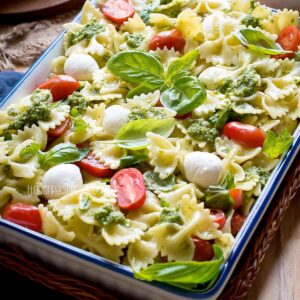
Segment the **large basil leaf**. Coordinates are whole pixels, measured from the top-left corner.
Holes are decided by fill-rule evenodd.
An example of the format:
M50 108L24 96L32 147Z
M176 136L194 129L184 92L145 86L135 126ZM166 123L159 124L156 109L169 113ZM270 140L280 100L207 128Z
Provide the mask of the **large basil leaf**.
M277 135L274 131L269 131L263 145L263 150L270 158L274 159L279 157L279 156L287 151L293 142L293 137L288 130L289 129L285 129L281 131L281 133Z
M226 211L230 209L234 206L234 201L231 197L228 189L221 186L210 186L205 192L204 197L205 207L212 209L217 209L221 210Z
M185 72L189 70L195 60L198 58L199 52L197 49L193 49L195 50L190 51L184 55L184 56L173 61L169 66L167 71L166 78L167 81L172 79L172 77L180 72Z
M131 155L124 157L120 160L120 168L125 168L136 165L147 160L148 158L149 157L145 154L140 153L142 154L137 154Z
M206 98L206 91L203 85L197 77L191 76L175 76L174 80L172 83L172 87L165 90L161 97L161 101L164 106L171 109L176 110L177 114L182 115L190 112L196 108L203 103Z
M141 149L145 148L148 144L147 136L146 135L149 131L160 135L165 137L169 137L173 130L175 125L175 120L171 118L167 119L143 119L132 121L124 125L119 131L117 135L115 143L117 143L120 147L135 150Z
M289 53L293 53L290 51L286 51L282 49L280 45L276 43L264 35L261 31L247 28L248 29L242 29L238 32L235 33L236 38L245 46L251 50L261 53L271 55L275 55Z
M164 70L162 65L159 60L152 55L148 53L137 51L131 50L133 51L126 51L120 52L111 57L108 61L106 66L113 74L120 77L124 80L130 83L135 84L139 84L142 82L147 82L152 84L156 86L161 86L163 83L163 76Z
M159 177L159 173L148 171L143 175L147 186L150 190L167 192L173 189L176 183L174 174L172 175L167 178L163 180Z
M76 162L81 160L86 156L89 151L89 149L88 148L80 149L78 148L74 145L66 143L62 143L57 145L47 152L43 153L43 152L39 153L39 162L41 166L43 169L47 169L51 167L59 164Z
M139 279L147 281L154 281L163 282L171 284L181 285L190 284L188 285L197 284L204 284L209 282L215 279L219 272L222 264L224 262L223 253L220 247L216 245L214 245L215 258L211 261L199 262L195 261L181 262L176 262L160 263L154 264L147 268L139 272L134 272L134 276Z
M26 161L30 159L35 156L35 155L39 153L40 149L40 145L36 143L32 143L20 151L19 156L20 159L24 161Z
M143 82L142 84L137 87L133 89L127 94L127 98L132 98L135 96L142 94L147 94L153 92L157 90L160 90L161 86L162 86L161 83L157 84L147 82Z

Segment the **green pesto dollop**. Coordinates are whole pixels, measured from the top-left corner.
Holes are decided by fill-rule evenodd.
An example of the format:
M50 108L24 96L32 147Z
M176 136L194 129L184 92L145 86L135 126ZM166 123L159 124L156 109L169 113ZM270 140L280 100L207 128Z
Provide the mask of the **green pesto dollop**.
M72 45L76 44L85 39L87 39L89 40L94 36L104 31L104 25L99 23L97 20L93 19L83 27L80 31L73 33L70 40Z
M119 211L115 211L111 205L106 205L108 206L101 207L94 216L95 220L97 220L101 226L106 226L112 224L119 224L124 225L126 224L126 220L124 215L123 213Z
M32 94L30 98L31 101L34 102L50 102L48 101L52 98L50 90L44 89L36 89Z
M78 92L73 92L66 100L66 104L68 104L71 108L71 109L75 108L77 109L79 113L83 113L87 110L88 104L88 102L84 96Z
M160 216L159 223L176 223L180 225L184 224L180 215L179 210L178 208L170 207L164 207L162 211Z
M168 118L168 114L162 109L154 107L148 108L143 108L139 106L136 106L132 108L130 113L128 117L128 121L133 121L141 119L164 119Z
M187 129L187 133L195 140L197 141L210 142L214 142L216 138L217 138L219 134L217 129L208 127L209 123L206 121L199 119L191 122Z
M144 39L143 35L139 34L126 34L125 37L126 41L128 46L132 48L138 48L142 43Z
M219 92L223 94L227 94L231 93L235 96L240 97L248 97L254 94L258 85L260 81L260 77L259 74L254 70L256 69L250 67L250 68L246 69L238 78L235 82L231 79L226 79L220 87Z
M41 102L35 102L30 106L27 109L24 113L16 117L16 119L9 124L8 129L11 130L23 130L25 126L31 127L33 124L37 125L39 120L40 121L49 121L51 117L51 112L50 105L46 102Z
M260 182L262 186L265 186L270 176L270 173L262 168L260 167L255 166L251 166L245 170L245 181L251 181L253 177L259 176L259 182Z
M241 24L246 25L244 26L248 27L252 26L253 28L260 27L260 20L252 15L250 14L248 14L248 15L244 17L241 21Z

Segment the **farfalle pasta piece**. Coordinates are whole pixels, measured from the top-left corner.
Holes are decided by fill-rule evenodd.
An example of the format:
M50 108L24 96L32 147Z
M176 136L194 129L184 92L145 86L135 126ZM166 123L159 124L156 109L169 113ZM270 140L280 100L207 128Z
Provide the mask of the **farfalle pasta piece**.
M144 269L149 265L153 264L155 262L154 260L158 255L157 245L152 241L150 240L145 240L144 238L142 239L130 244L128 248L127 254L127 258L129 263L133 270L138 271Z
M200 0L195 2L197 3L197 4L193 11L195 11L200 14L211 13L213 13L217 11L222 11L230 9L230 2L226 0Z
M150 145L148 146L150 163L154 167L154 171L160 174L160 179L164 179L171 175L176 169L178 165L182 163L183 159L182 155L179 150L176 146L172 145L172 143L165 138L159 135L149 132L147 136Z
M96 224L93 218L94 207L98 208L103 205L109 203L113 204L116 203L116 195L113 189L112 189L104 183L100 182L91 182L93 183L86 184L80 189L72 192L66 195L61 198L54 200L49 200L49 206L51 209L53 211L66 222L70 220L74 216L80 207L79 205L82 197L88 197L91 203L96 205L92 205L90 215L87 209L86 213L85 211L86 216L92 218L92 222L90 222L90 219L86 219L88 224Z
M225 259L227 259L233 246L235 240L231 233L226 233L220 236L221 237L216 238L215 243L216 244L222 249L223 253Z
M146 29L146 25L138 14L135 14L134 16L123 23L120 29L122 31L132 33L136 33L144 31Z
M225 97L226 96L222 94L215 91L211 91L207 90L207 98L204 103L195 109L194 112L195 116L200 117L206 116L216 111L216 110L220 110L224 108L229 104L230 104L230 100Z
M105 164L103 165L112 169L118 169L120 165L120 160L126 156L127 156L127 150L120 147L114 144L110 144L104 143L100 141L96 141L91 144L91 145L94 156L102 163Z
M126 218L132 220L143 223L150 227L154 225L158 222L162 208L160 205L159 201L153 192L147 191L146 195L146 199L145 202L141 208L137 210L131 211L126 215Z
M120 262L120 258L123 254L122 247L118 246L112 246L108 244L105 240L101 234L94 233L94 226L92 225L86 224L77 218L72 218L68 223L70 227L75 234L76 237L75 240L80 242L83 244L82 247L100 255L105 258L116 262Z
M261 20L261 24L263 29L267 31L275 34L279 34L282 30L288 26L292 25L297 27L298 25L299 12L295 10L294 11L292 10L284 9L281 11L274 12L266 19Z
M144 223L139 222L130 220L126 220L126 224L125 225L119 224L112 224L105 226L101 229L101 233L103 237L108 244L112 246L119 246L128 245L129 243L133 243L141 239L147 227Z
M75 237L75 233L71 231L69 231L57 220L51 211L49 211L47 207L42 204L39 204L38 208L41 216L42 222L42 232L46 235L50 237L54 238L60 241L69 243L73 241Z
M13 199L16 202L20 202L30 204L36 204L40 202L39 197L31 193L26 193L28 194L22 193L15 188L4 186L0 191L0 207L4 206L7 203L11 200Z
M170 50L166 47L162 48L164 49L156 48L158 49L154 51L150 51L152 54L159 58L163 65L166 67L173 61L180 56L180 53L174 50L174 48L170 49Z

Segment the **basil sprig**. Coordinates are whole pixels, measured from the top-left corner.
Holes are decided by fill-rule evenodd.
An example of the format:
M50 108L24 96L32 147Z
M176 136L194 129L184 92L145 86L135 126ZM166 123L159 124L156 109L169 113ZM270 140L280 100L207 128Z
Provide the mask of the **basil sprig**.
M242 29L239 31L235 33L236 38L245 46L249 49L263 54L274 55L278 55L283 54L292 53L292 51L287 51L283 50L281 46L270 39L264 35L261 31L247 28L248 29Z
M132 121L124 125L119 131L117 135L115 140L111 141L106 141L102 143L113 143L118 144L119 147L133 150L137 150L144 149L148 144L147 133L152 132L160 135L165 137L169 137L174 129L175 121L172 117L168 119L143 119Z
M23 149L18 156L23 160L27 160L37 155L40 166L44 169L48 169L56 165L66 163L71 163L76 162L82 160L86 156L89 151L89 148L78 149L75 145L66 143L59 144L54 147L46 152L42 152L38 144L34 143Z
M154 264L143 270L139 272L134 272L134 277L141 280L150 281L156 281L166 283L177 286L181 288L190 288L194 285L199 285L208 284L218 276L221 267L224 261L223 253L220 247L216 245L213 245L215 255L214 259L210 261L200 262L194 261L180 262L176 262L160 263Z
M176 183L176 179L174 175L172 175L165 179L161 179L159 176L159 173L148 171L144 173L144 177L146 185L147 186L149 190L166 192L170 191L174 188Z
M192 75L189 71L193 63L197 58L199 54L197 49L189 52L182 57L177 59L171 63L165 73L162 63L153 55L139 51L123 51L111 57L107 64L107 68L115 75L128 82L137 86L128 93L127 97L130 98L143 93L147 93L159 90L162 92L161 101L165 107L172 109L180 115L190 112L203 103L206 98L206 91L203 85L198 78Z
M288 129L284 128L278 135L274 132L273 131L269 131L264 142L263 146L263 150L269 157L273 159L277 158L288 150L292 144L294 139L293 137L288 130Z

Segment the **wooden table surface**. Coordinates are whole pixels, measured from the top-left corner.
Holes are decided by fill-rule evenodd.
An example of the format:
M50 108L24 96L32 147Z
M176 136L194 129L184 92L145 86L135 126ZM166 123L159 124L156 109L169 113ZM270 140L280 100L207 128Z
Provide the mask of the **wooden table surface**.
M300 287L299 283L300 277L300 199L297 199L289 208L280 227L280 229L276 235L261 266L260 270L253 286L252 286L246 299L249 300L300 300Z

